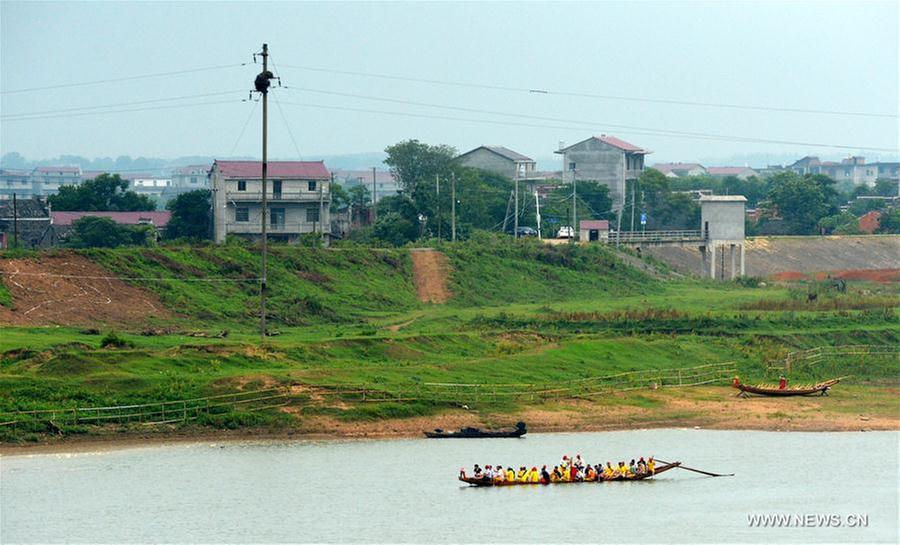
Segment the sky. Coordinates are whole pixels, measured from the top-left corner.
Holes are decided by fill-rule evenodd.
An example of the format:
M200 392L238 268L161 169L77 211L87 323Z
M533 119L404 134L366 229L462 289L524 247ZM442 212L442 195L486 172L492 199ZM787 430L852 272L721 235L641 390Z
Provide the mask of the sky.
M472 3L16 2L2 1L0 13L0 155L15 151L31 159L67 154L99 157L260 156L261 104L247 100L252 81L261 68L251 57L266 42L282 86L269 93L269 154L271 158L313 160L325 155L376 152L407 138L453 146L462 152L484 144L502 145L539 160L542 169L558 168L553 150L595 135L610 133L654 152L646 161L748 162L755 158L813 155L835 159L858 153L870 160L896 158L900 147L900 2L714 2ZM785 111L778 109L878 114L868 116ZM735 105L741 108L689 105L679 102ZM69 84L131 78L86 86ZM714 134L714 139L674 133Z

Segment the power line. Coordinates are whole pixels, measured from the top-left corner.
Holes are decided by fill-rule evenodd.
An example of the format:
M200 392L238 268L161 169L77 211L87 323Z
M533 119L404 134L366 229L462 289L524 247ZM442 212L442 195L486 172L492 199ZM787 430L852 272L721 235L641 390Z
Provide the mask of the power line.
M455 117L369 109L306 103L300 103L284 102L285 105L345 111L418 118L432 119L507 126L515 126L574 131L584 132L585 127L578 127L515 122ZM856 146L769 139L745 137L713 136L686 134L672 132L666 133L656 129L641 129L639 130L628 130L628 133L655 136L665 136L712 141L729 141L751 143L768 143L814 147L855 150L877 151L897 153L899 149L864 146Z
M551 95L608 100L626 101L713 108L812 114L888 118L899 118L899 114L815 109L794 108L726 103L721 103L640 97L633 97L569 91L555 91L548 89L539 89L433 79L364 72L331 69L287 64L282 66L296 69L335 74L432 84L468 88L475 88L511 92L534 94Z
M151 107L101 111L93 112L86 112L52 115L47 115L28 117L24 117L2 120L6 122L29 121L49 119L76 117L136 112L183 108L187 107L232 104L246 102L246 99L231 100L168 105Z
M95 85L100 84L111 83L144 79L187 74L245 66L249 63L245 63L235 64L220 65L166 72L137 75L124 77L90 81L43 86L10 90L0 91L0 94L13 94L27 92Z
M0 115L0 119L7 120L15 120L10 118L30 117L41 116L49 114L63 113L88 110L93 110L155 103L198 98L203 98L233 94L240 92L245 92L243 89L236 91L229 91L170 97L137 101L116 103L110 104L69 108L63 109Z
M247 127L255 112L258 102L254 101L254 104L250 111L248 116L242 127L236 140L228 156L233 156L245 132Z

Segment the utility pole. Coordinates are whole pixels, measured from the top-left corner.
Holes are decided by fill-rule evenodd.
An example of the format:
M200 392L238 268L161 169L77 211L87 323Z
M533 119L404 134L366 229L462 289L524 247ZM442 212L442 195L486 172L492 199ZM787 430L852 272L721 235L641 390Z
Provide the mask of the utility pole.
M452 243L456 241L456 185L455 172L451 172L451 233L452 231L451 239Z
M377 204L377 196L376 173L376 167L372 167L372 223L374 224L377 219L377 210L376 212Z
M325 224L324 219L324 202L323 198L324 196L323 189L321 181L318 185L319 201L319 217L320 233L324 243L324 236L325 232L324 227ZM333 180L333 173L332 178Z
M14 234L13 241L13 247L18 249L18 225L17 202L17 197L16 193L13 193L13 230Z
M514 197L515 201L514 216L514 237L516 240L519 236L519 169L519 165L520 164L516 163L516 167L514 187Z
M536 188L534 192L536 211L536 220L538 239L540 240L542 239L541 232L541 220L539 204L539 196Z
M439 176L437 173L435 177L436 183L437 211L437 234L439 241L441 238L441 217L440 194L440 189Z
M633 233L635 229L634 225L635 215L636 191L635 193L636 185L637 180L632 180L632 196L631 219L631 230Z
M261 342L266 343L266 305L267 283L267 173L267 112L268 108L267 97L270 81L275 76L268 69L268 47L265 42L262 46L263 71L256 76L254 83L255 90L261 94L263 107L262 114L262 150L261 183L262 192L261 207L261 229L262 241L261 264L262 269L260 291L260 328Z
M510 197L508 200L507 206L502 226L502 231L505 235L509 216L510 214L510 209L512 202L513 193L511 190Z
M572 225L571 240L573 244L576 242L577 216L577 170L574 168L572 168L573 190L572 213Z

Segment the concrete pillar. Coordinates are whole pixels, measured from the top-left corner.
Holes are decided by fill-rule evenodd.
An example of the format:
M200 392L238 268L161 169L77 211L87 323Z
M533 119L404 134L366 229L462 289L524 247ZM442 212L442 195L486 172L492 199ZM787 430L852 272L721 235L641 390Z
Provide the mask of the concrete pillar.
M740 245L740 274L742 277L745 276L745 248L743 243L741 244Z
M736 245L731 243L730 248L730 256L731 262L730 273L730 280L734 280L736 276Z
M715 257L716 251L715 244L711 244L708 246L709 252L709 262L710 260L709 277L712 279L716 280L716 268Z

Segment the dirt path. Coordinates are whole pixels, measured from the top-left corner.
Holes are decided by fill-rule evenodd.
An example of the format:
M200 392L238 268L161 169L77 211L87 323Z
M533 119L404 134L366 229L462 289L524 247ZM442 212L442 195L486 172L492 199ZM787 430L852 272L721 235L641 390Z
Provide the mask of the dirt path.
M6 286L12 297L14 309L0 306L0 325L71 325L140 324L150 317L167 317L171 315L154 295L113 278L114 275L85 258L74 254L26 259L0 259L0 279Z
M452 295L447 286L447 282L449 271L449 261L445 255L435 250L428 248L410 250L413 264L414 283L416 287L419 299L423 302L438 303L445 303Z

